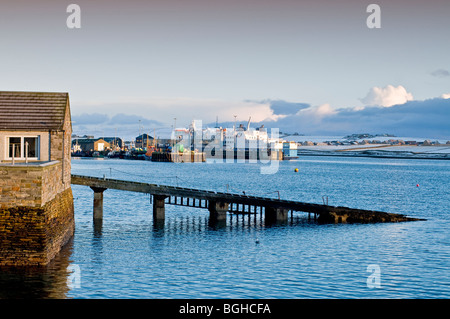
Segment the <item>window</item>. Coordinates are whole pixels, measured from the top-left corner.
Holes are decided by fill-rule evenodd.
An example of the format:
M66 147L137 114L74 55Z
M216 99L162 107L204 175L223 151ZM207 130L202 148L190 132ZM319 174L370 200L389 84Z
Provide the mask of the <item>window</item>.
M9 140L9 157L12 158L12 157L16 158L20 158L21 156L21 138L19 137L10 137Z
M36 137L24 137L24 151L26 155L26 157L31 158L36 158L38 157L37 153L38 145L38 138Z
M39 159L39 137L33 136L35 137L9 137L8 140L9 149L8 152L8 158L12 159L14 155L14 159L26 159L26 158L35 160Z

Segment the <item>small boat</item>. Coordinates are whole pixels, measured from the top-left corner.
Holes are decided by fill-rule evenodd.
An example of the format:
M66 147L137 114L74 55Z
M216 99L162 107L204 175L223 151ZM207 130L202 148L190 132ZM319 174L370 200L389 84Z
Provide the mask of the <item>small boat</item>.
M108 153L107 156L109 158L119 158L120 156L120 152L116 151L112 151Z

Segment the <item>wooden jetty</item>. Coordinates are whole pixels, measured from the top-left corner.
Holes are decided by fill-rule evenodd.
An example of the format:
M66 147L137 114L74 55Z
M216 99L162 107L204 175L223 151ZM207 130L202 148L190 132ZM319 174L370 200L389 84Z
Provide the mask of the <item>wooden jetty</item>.
M71 175L71 184L88 186L94 191L93 208L93 217L97 220L103 218L103 192L108 189L112 189L150 194L153 202L153 219L158 220L165 220L165 204L195 207L209 210L211 219L218 220L226 220L227 212L234 213L247 214L264 213L266 223L287 222L289 212L298 211L313 214L315 219L319 222L326 223L360 223L413 221L422 219L408 217L404 215L376 211L301 202L263 197L203 190L188 188L104 178L75 175Z

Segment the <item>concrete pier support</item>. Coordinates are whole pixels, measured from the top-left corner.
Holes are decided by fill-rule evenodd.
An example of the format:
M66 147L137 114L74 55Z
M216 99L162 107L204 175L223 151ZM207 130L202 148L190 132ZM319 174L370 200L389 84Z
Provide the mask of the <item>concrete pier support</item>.
M103 217L103 193L107 188L92 187L90 188L94 191L93 210L93 216L94 220L101 220Z
M227 211L229 210L229 203L219 202L213 201L209 201L208 206L208 207L210 214L210 219L219 221L222 220L226 220Z
M288 221L288 214L289 210L283 208L265 207L265 219L267 223L284 223Z
M153 219L156 220L164 220L165 218L165 198L168 196L160 195L153 195Z

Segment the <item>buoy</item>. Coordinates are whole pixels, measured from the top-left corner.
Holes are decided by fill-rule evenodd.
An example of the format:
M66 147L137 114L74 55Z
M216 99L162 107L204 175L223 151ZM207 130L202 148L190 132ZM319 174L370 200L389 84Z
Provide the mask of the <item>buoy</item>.
M293 171L298 172L299 171L298 168L294 168L296 169Z
M419 187L421 185L417 184L416 183L416 187Z

